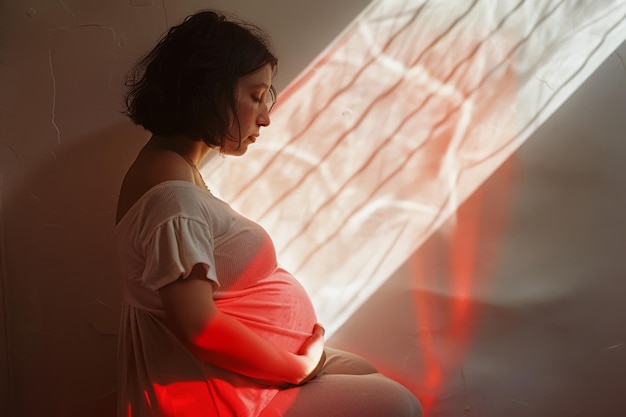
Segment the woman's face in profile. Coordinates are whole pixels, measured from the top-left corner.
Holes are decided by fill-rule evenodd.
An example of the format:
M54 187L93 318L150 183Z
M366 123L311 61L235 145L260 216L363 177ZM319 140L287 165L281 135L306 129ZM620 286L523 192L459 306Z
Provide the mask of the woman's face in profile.
M229 133L229 137L222 150L223 154L238 156L245 154L249 145L255 142L260 133L260 128L270 125L270 120L269 111L273 102L273 93L270 91L273 71L271 65L267 64L260 70L254 73L243 76L239 79L236 85L235 95L237 103L237 117L239 121L239 127L234 119ZM239 144L239 138L241 138L241 144Z

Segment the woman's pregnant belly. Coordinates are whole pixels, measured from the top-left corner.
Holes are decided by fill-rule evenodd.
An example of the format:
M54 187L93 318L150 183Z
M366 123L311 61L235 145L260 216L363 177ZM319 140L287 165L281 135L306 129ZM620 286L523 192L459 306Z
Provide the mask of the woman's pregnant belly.
M214 295L216 305L220 311L235 318L265 339L293 353L297 353L305 340L311 335L317 319L311 300L302 285L290 274L282 268L277 268L271 275L252 286L243 290L227 291L223 293L216 291Z

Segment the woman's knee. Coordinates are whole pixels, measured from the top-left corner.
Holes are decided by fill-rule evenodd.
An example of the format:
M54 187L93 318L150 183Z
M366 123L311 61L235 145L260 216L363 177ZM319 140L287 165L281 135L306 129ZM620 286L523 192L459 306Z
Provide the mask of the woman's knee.
M387 407L390 411L389 416L400 417L422 417L422 407L415 395L405 387L397 382L379 374L382 379L383 377L388 388L385 397L387 403Z

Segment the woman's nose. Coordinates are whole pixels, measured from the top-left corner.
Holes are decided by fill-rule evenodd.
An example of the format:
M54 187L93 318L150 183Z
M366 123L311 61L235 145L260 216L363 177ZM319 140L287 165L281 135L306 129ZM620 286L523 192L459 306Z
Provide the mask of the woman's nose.
M270 120L269 109L267 105L263 105L262 108L261 112L258 117L257 122L258 126L263 126L265 127L270 125Z

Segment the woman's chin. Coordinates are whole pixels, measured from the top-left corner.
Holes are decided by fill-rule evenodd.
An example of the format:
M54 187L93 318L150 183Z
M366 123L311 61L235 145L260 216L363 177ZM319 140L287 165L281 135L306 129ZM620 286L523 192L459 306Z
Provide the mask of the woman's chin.
M240 156L244 155L247 151L248 146L246 143L242 143L237 149L226 149L223 153L224 155L233 156Z

